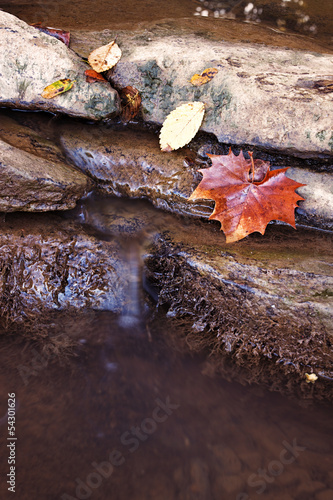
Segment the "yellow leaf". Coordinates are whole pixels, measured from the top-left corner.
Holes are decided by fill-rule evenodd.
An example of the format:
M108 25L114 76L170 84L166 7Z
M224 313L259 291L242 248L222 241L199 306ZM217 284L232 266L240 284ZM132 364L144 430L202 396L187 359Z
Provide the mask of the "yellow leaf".
M200 86L211 81L214 76L219 72L216 68L208 68L203 71L201 75L197 74L196 74L192 77L190 81L192 85L196 86Z
M189 102L178 107L169 114L163 124L160 134L160 146L162 151L168 152L182 147L189 143L198 131L201 125L205 110L203 102Z
M318 376L316 374L312 373L311 374L305 373L306 381L308 383L314 383L318 378Z
M75 81L76 80L73 81L69 79L61 79L45 87L41 95L45 98L49 99L53 98L62 93L66 92L72 88Z
M121 57L121 50L117 44L113 41L106 45L100 47L91 52L88 58L88 61L90 65L96 72L100 73L106 71L115 66Z

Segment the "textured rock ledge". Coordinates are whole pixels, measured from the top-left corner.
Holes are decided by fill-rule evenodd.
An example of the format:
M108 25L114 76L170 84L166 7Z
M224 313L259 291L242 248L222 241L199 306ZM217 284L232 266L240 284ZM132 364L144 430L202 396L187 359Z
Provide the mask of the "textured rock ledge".
M25 211L38 211L67 210L75 207L77 201L89 192L92 183L84 174L70 166L59 162L50 161L14 147L6 142L0 140L0 163L1 167L0 190L0 212Z
M0 10L0 42L3 56L0 62L0 105L8 107L35 110L43 110L96 120L117 114L119 110L119 98L117 92L108 85L103 83L96 83L92 85L86 82L84 72L87 67L77 55L58 40L41 32L10 14ZM72 90L53 99L45 99L40 95L46 86L62 78L69 78L76 81Z
M100 241L89 234L73 222L45 214L10 214L1 224L0 247L0 290L1 326L24 325L40 320L48 311L57 310L74 309L83 311L90 307L95 309L121 312L126 300L126 293L128 282L128 268L121 256L121 245L115 241Z
M157 136L146 132L119 131L68 123L60 126L60 141L65 155L74 165L92 178L103 192L122 196L149 199L155 206L176 213L207 217L211 214L213 202L205 200L195 203L186 200L198 184L201 176L197 171L199 167L185 164L184 160L189 150L184 149L170 153L162 153L159 148ZM297 190L306 200L299 203L297 222L304 224L331 230L333 229L333 176L328 173L313 172L299 167L293 167L288 172L288 176L299 182L308 185ZM214 146L208 144L206 150Z
M176 218L170 214L157 213L151 206L140 201L102 200L97 203L89 199L77 212L80 221L84 217L85 227L57 216L42 214L11 214L1 225L0 245L1 279L1 328L23 328L44 321L55 311L75 310L84 313L92 309L111 311L124 314L133 295L133 286L139 285L143 266L145 289L165 310L169 318L181 325L187 348L210 353L217 368L222 370L226 358L252 373L250 379L258 380L269 372L272 388L280 387L281 383L295 387L305 382L305 373L315 372L319 377L314 390L333 397L332 342L333 245L332 236L319 231L305 231L301 234L287 228L270 228L265 239L254 234L245 241L226 246L222 235L214 225ZM136 308L142 311L141 294L136 292ZM134 252L137 260L134 264L127 257ZM102 238L94 236L97 230ZM139 255L144 259L140 265Z
M286 49L253 44L213 40L179 29L175 29L166 24L165 28L148 29L133 33L124 31L118 34L117 40L123 51L123 56L115 68L109 72L109 79L118 89L131 84L141 92L144 120L161 124L169 112L181 103L194 100L205 102L206 113L201 130L215 134L220 142L255 145L287 151L294 154L309 155L331 155L333 150L333 134L332 127L333 105L331 94L318 91L313 87L316 81L332 77L333 55L327 54ZM115 32L108 31L101 33L75 33L73 47L85 56L93 45L104 43L115 36ZM220 71L210 83L201 87L193 87L190 83L190 77L208 67L215 67Z

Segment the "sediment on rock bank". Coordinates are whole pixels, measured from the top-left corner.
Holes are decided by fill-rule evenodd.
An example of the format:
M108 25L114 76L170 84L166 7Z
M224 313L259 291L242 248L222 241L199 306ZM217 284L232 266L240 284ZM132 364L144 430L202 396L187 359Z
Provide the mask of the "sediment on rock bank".
M184 343L183 348L208 353L208 369L223 371L223 364L231 362L252 374L247 375L248 380L269 382L272 388L298 391L298 385L304 393L320 398L333 398L331 296L333 288L332 267L332 237L327 233L312 231L295 232L291 229L274 227L268 230L265 238L255 235L237 244L227 245L215 224L205 224L160 213L146 203L106 199L97 203L90 201L73 215L86 223L71 222L61 217L41 214L10 215L2 225L0 252L2 273L1 290L2 329L4 333L33 325L35 336L40 321L50 317L54 321L55 312L73 311L78 314L99 310L123 314L132 298L133 286L137 287L134 300L141 301L141 275L133 274L133 269L144 273L144 288L170 320L182 325L182 337L175 340ZM305 381L305 373L313 372L319 377L313 390ZM133 309L147 310L140 301ZM133 264L133 254L138 260Z
M117 34L117 42L123 50L123 55L117 66L109 71L109 79L115 88L120 89L129 85L138 89L142 98L142 118L160 125L174 108L187 101L203 101L207 110L200 130L214 134L220 142L255 145L269 149L276 149L302 156L332 155L333 137L331 127L333 108L331 94L317 90L316 82L331 78L333 56L320 51L292 50L236 41L228 41L228 35L209 39L203 34L175 27L172 21L151 26L136 32L88 32L74 33L73 48L83 55L87 55L93 46L105 43ZM209 84L195 87L190 84L191 77L209 67L218 68L218 73Z
M176 324L191 325L186 327L184 335L187 345L195 351L204 349L212 355L218 367L220 353L227 354L239 365L256 367L254 374L260 372L262 359L271 360L266 367L271 373L271 381L274 386L274 376L283 374L301 380L305 372L314 370L322 378L322 382L333 379L332 362L332 305L330 299L333 283L331 268L331 237L304 231L302 235L294 236L283 228L268 231L265 240L255 236L236 245L225 245L211 240L212 236L198 228L191 233L180 234L176 228L155 238L151 254L146 261L148 276L160 289L159 304L167 306L167 316L175 319ZM316 248L324 253L317 260Z

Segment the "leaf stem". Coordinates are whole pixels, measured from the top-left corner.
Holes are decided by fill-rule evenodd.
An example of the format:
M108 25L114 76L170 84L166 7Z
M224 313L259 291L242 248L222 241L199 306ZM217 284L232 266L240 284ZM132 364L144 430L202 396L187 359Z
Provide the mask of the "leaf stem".
M252 184L254 181L254 169L255 171L253 156L253 152L248 152L248 153L250 157L251 162L251 166L249 174L249 179L251 182L251 171L252 173Z

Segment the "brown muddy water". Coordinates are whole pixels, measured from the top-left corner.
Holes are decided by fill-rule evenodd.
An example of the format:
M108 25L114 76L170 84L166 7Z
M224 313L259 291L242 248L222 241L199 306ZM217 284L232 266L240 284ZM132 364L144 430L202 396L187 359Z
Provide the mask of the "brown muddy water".
M7 461L10 451L6 446L8 393L16 393L16 498L23 500L89 499L96 500L247 500L254 499L277 500L330 500L333 493L333 445L331 408L319 405L315 407L287 399L256 386L246 386L211 375L208 362L201 357L182 354L176 345L165 342L174 326L161 316L149 328L138 324L127 329L119 326L119 319L110 314L90 311L82 319L63 318L62 332L75 330L79 342L66 359L42 350L39 345L2 337L0 341L1 355L0 381L1 471L1 498L12 498L6 488Z

